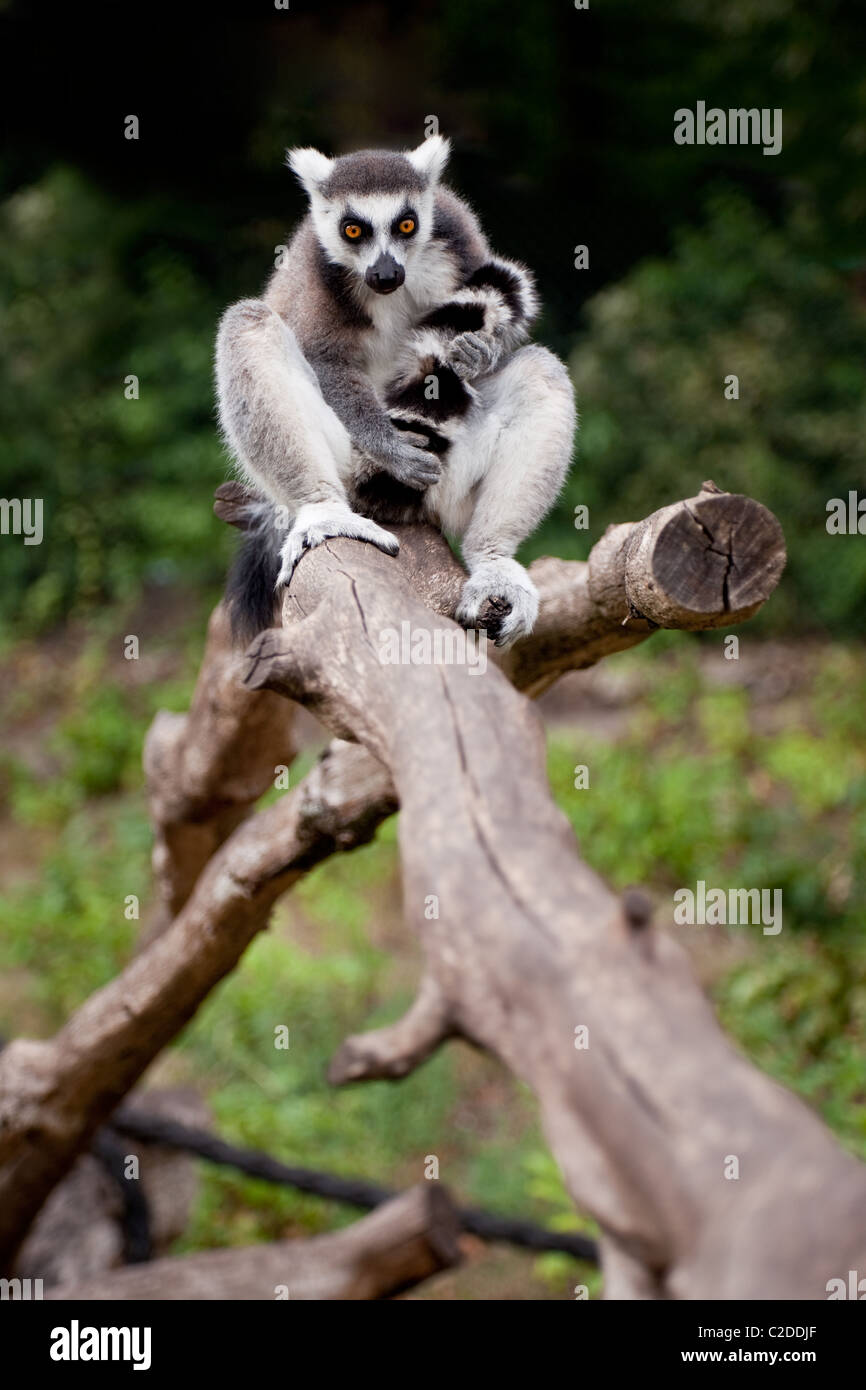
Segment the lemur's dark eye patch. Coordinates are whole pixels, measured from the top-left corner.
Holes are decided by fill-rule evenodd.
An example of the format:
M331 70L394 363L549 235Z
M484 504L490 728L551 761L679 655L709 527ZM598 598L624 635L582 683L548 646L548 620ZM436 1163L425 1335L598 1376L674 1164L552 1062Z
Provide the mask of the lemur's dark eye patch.
M351 242L360 242L371 236L371 229L369 224L357 218L345 216L341 224L341 232L344 238Z
M407 237L414 235L417 229L417 220L415 215L410 209L406 209L392 225L392 234Z

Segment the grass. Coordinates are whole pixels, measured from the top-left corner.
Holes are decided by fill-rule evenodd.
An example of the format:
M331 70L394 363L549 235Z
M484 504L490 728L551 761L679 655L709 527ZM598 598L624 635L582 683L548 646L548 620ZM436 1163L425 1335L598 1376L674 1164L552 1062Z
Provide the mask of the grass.
M737 946L707 978L723 1024L754 1060L813 1104L851 1150L866 1158L866 1090L862 1062L866 1020L866 951L860 906L866 886L866 656L859 647L817 646L804 650L780 695L761 693L762 674L792 661L775 649L755 660L756 681L737 684L713 644L661 633L653 642L614 659L598 672L620 696L615 731L600 735L582 705L571 722L550 727L550 781L589 861L617 887L644 882L669 920L673 890L696 883L781 887L784 895L784 931L769 940L748 927L728 929ZM219 1134L293 1162L401 1187L421 1179L428 1156L437 1156L441 1177L462 1200L569 1229L592 1229L571 1207L539 1132L534 1101L497 1063L457 1043L398 1085L376 1083L332 1092L323 1081L328 1061L346 1033L387 1023L407 1007L418 971L417 948L401 925L394 820L369 845L320 865L279 905L271 929L252 944L237 971L217 989L159 1065L160 1073L196 1086L207 1098ZM202 643L203 613L197 610L142 642L142 664L123 661L117 632L139 631L128 615L107 615L102 631L57 649L41 644L12 648L0 708L10 737L1 768L0 858L7 882L0 939L0 1032L47 1034L127 960L140 925L129 909L135 899L148 908L150 838L139 773L142 738L157 707L185 708ZM333 1229L355 1217L349 1209L202 1165L201 1195L182 1250ZM560 1256L534 1261L537 1296L567 1296L578 1281L597 1293L597 1275ZM460 1298L480 1297L481 1274L458 1285ZM589 765L590 788L574 789L575 765ZM274 1045L280 1027L289 1030L288 1050Z

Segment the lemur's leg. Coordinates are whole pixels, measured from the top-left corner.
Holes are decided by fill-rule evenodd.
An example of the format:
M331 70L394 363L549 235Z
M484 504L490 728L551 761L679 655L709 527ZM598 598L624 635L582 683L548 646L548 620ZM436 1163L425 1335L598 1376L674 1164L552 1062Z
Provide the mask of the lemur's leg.
M474 626L486 601L498 598L509 610L490 632L499 646L507 646L531 631L537 615L538 595L525 569L512 558L520 542L531 533L553 505L570 464L576 419L573 389L564 364L544 347L532 344L517 351L498 372L475 383L480 398L465 427L452 446L442 481L428 493L428 505L446 529L462 535L462 550L469 572L457 613L458 622Z
M228 308L221 322L217 342L216 365L220 417L225 436L245 474L276 504L284 506L293 520L281 550L281 563L277 583L288 583L301 554L330 537L346 536L370 542L392 555L399 549L396 538L373 522L351 511L344 484L351 474L352 444L347 430L323 398L315 373L302 353L294 335L277 313L261 300L246 299Z

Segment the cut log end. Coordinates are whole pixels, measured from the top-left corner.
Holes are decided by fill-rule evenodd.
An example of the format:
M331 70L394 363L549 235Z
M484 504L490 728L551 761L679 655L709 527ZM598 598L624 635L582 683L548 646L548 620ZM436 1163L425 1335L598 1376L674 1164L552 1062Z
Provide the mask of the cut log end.
M697 497L681 504L640 535L627 565L626 579L630 603L647 618L663 627L706 629L747 619L764 603L777 586L786 561L784 538L778 520L763 504L742 495L718 492L705 487Z

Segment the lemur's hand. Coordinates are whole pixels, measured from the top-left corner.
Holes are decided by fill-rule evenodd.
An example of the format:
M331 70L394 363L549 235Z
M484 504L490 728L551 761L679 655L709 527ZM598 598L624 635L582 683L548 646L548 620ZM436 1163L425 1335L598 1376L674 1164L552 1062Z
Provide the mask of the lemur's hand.
M446 354L446 363L462 381L471 381L492 371L498 364L502 354L501 346L493 336L487 333L465 332L457 335L449 345Z
M398 481L415 490L422 491L439 481L442 467L442 460L421 444L426 445L427 441L422 435L394 429L387 454L381 457L380 461L385 470Z

